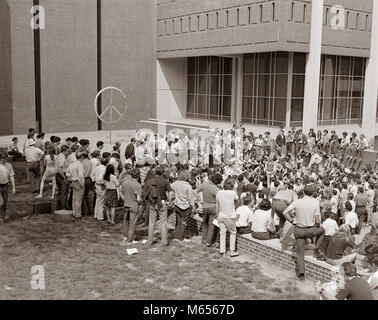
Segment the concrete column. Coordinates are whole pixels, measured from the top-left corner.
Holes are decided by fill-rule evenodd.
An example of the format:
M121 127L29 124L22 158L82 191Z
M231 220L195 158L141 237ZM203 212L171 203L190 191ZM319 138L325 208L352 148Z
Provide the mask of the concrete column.
M237 98L237 94L238 70L238 59L237 57L233 57L232 60L232 89L231 108L231 122L232 124L235 120L236 122L236 112Z
M373 9L371 34L371 46L370 57L367 61L367 64L365 78L365 83L364 100L363 107L362 130L366 135L369 140L374 137L376 133L376 113L377 103L378 81L378 12L378 1L374 0L373 3Z
M305 80L304 105L303 116L303 128L306 133L311 128L315 128L317 125L318 103L320 74L321 52L322 45L323 11L324 0L314 0L312 3L311 24L310 45L310 51L307 57Z
M290 52L289 54L288 73L288 78L287 93L287 97L286 116L286 129L288 129L292 126L290 126L291 118L291 106L292 98L291 100L292 94L292 90L293 70L293 59L294 55L293 52Z
M237 69L238 67L237 74L237 80L236 101L236 117L235 121L238 123L241 122L242 116L242 105L243 85L243 65L244 57L245 56L241 55L237 58Z

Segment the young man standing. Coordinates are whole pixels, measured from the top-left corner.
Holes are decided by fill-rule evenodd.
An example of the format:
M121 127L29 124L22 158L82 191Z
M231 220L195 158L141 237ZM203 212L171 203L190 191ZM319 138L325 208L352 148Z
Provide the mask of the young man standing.
M16 194L15 181L14 177L15 175L12 165L9 163L7 163L7 154L3 152L0 152L0 225L4 224L6 212L8 199L8 192L9 180L12 185L12 194Z
M123 196L124 202L124 213L123 230L124 240L128 239L127 240L128 244L131 244L134 240L135 229L139 214L139 203L138 203L141 198L142 192L142 186L136 181L139 177L139 170L133 169L123 182L121 188Z
M161 240L163 246L168 246L167 221L167 193L171 192L173 191L169 182L167 178L164 177L164 167L158 166L155 171L156 177L153 178L146 181L144 190L145 198L149 205L149 223L148 238L148 242L151 246L153 243L154 228L157 220L161 221L160 222L161 228ZM171 199L171 196L168 197Z
M84 157L82 153L78 153L76 156L77 159L70 164L68 170L69 174L69 178L72 182L73 196L72 200L73 204L73 215L76 219L80 219L82 216L82 204L84 193L85 183L84 170L83 166L81 162Z
M68 202L69 188L69 182L67 177L66 172L68 168L67 163L67 158L70 152L70 148L66 145L61 146L61 153L57 156L55 160L56 172L56 180L58 188L57 203L57 210L61 210L64 209L69 210Z
M288 221L295 226L294 234L296 241L297 254L296 269L296 274L300 281L305 281L305 275L304 250L307 238L316 238L315 251L315 257L320 260L324 260L324 256L321 255L319 249L324 238L325 232L324 228L320 227L321 218L319 201L312 197L314 190L313 186L309 185L305 185L304 192L305 196L301 199L293 201L284 211L283 214ZM291 213L295 214L293 219Z

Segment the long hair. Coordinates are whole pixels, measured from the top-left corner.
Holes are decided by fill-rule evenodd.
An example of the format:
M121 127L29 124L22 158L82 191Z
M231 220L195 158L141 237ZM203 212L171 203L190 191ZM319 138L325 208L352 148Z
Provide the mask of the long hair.
M109 183L110 179L110 176L113 175L114 175L114 166L112 165L107 165L106 170L104 176L104 180L108 181Z
M55 159L56 152L56 148L53 146L49 146L48 153L52 161L56 160Z

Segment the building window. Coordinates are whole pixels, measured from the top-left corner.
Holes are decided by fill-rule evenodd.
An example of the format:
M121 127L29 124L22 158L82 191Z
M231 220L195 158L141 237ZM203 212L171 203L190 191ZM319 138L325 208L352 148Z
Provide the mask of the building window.
M242 111L242 121L247 123L271 126L285 126L286 116L287 93L288 77L288 60L289 54L286 52L271 52L267 53L257 53L244 55L243 75L243 93L242 98L243 102Z
M187 117L189 118L225 121L231 121L232 80L232 59L219 57L196 57L192 58L188 58L188 88Z
M295 127L302 126L303 122L303 112L304 100L305 80L306 58L306 53L294 53L293 56L292 84L291 101L291 111L290 126Z
M361 124L362 120L362 112L364 91L365 71L366 58L362 58L342 56L322 55L319 97L318 125L354 124Z

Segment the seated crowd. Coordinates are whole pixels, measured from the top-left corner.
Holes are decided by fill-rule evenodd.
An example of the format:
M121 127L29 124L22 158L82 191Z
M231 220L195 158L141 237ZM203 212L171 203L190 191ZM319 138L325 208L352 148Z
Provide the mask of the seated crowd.
M376 272L378 241L377 230L378 176L372 167L361 168L360 153L368 147L367 139L362 135L344 133L340 140L335 132L315 132L311 129L307 135L299 129L281 130L275 140L268 132L255 138L252 132L247 135L242 125L226 131L219 130L207 140L208 150L193 162L191 157L194 151L202 152L193 141L199 134L187 138L143 134L138 130L127 147L124 155L126 162L121 162L121 143L114 144L112 152L103 152L104 143L100 141L92 149L88 140L75 137L62 140L58 137L51 137L50 141L44 142L45 134L30 129L21 153L15 137L7 152L0 155L0 200L1 210L0 223L4 223L8 196L8 182L16 192L14 174L10 160L19 161L25 157L32 192L38 192L37 198L42 198L46 182L52 181L52 198L57 197L57 210L72 210L74 218L79 219L85 216L91 216L100 221L106 220L111 225L115 224L115 208L124 206L124 238L129 244L135 241L136 226L141 221L148 230L148 244L154 244L154 230L156 222L160 223L162 245L169 246L167 227L169 213L176 213L175 241L185 241L187 224L196 212L202 217L202 243L211 248L220 238L220 255L226 256L226 233L230 234L230 257L237 256L236 234L248 234L259 240L279 239L284 250L295 250L297 254L297 265L296 272L299 279L304 280L304 251L313 251L316 258L335 266L355 263L358 271ZM236 148L242 144L243 161L237 165L224 163L224 155L228 152L235 160ZM360 246L356 245L355 236L360 234L363 228L372 228ZM235 138L228 151L219 136ZM183 154L188 156L181 161L169 161L178 158ZM237 128L243 133L240 138L236 137Z

